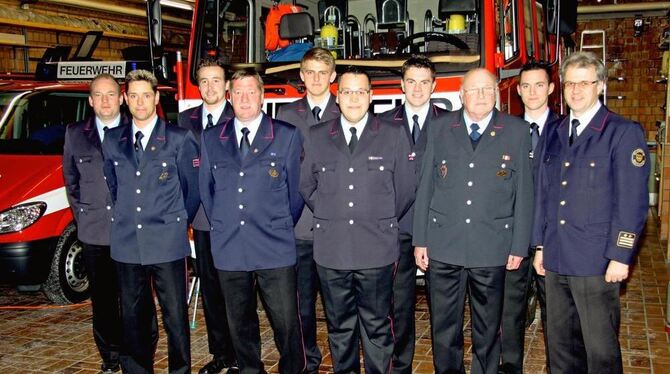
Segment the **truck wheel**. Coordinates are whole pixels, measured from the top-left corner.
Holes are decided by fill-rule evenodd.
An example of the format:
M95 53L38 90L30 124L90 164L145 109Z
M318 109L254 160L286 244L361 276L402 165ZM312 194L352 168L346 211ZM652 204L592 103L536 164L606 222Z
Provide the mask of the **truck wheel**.
M46 296L55 303L62 304L78 303L88 298L89 283L86 273L82 244L77 238L75 224L70 224L65 229L58 241L52 261L48 277L42 288Z

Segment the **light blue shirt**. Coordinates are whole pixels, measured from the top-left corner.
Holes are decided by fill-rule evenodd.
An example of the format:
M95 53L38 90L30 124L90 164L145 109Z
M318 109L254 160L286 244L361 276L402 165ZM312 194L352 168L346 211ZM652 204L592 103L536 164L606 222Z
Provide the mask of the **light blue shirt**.
M120 118L121 118L120 114L118 114L115 119L114 119L109 123L104 123L100 118L96 116L95 119L96 127L101 143L104 139L104 136L105 132L104 128L107 126L108 130L118 126L120 123Z

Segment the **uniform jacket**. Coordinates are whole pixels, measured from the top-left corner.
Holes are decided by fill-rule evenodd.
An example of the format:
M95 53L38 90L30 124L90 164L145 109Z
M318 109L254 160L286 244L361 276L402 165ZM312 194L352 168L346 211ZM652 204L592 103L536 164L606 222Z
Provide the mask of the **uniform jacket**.
M159 118L145 149L143 157L139 165L135 159L133 126L118 127L108 131L103 142L104 172L114 204L111 233L111 255L114 260L125 263L147 265L175 261L191 254L187 234L187 225L195 214L199 205L198 186L198 145L191 131L167 124Z
M192 131L198 143L200 143L201 138L201 134L203 131L202 121L203 105L199 105L199 106L186 110L180 113L178 119L179 126L188 129ZM202 231L210 231L210 224L205 213L204 209L200 206L193 221L192 225L194 229ZM230 119L234 117L232 106L229 102L226 102L225 107L215 126L226 122Z
M542 132L540 135L540 137L535 149L531 149L531 156L533 168L533 175L535 180L537 172L539 166L538 157L533 157L537 153L544 138L549 131L550 133L550 128L556 125L556 122L560 122L560 120L564 117L550 110L548 115ZM523 113L520 118L524 119L525 117Z
M570 121L568 116L550 130L541 145L541 158L536 187L537 200L535 210L535 221L532 244L544 246L543 260L545 269L564 275L589 276L604 275L610 259L627 264L632 263L648 209L648 188L649 164L648 151L641 125L618 116L603 105L572 146L568 145Z
M251 271L261 269L270 269L294 265L296 261L295 239L293 229L300 216L304 203L299 191L300 156L302 151L302 136L299 130L290 124L272 119L264 114L251 146L251 150L245 159L241 159L233 118L224 124L204 131L202 141L200 181L203 206L211 223L211 248L215 266L218 270L233 271Z
M439 127L440 116L448 112L447 111L435 105L431 104L418 140L416 144L412 144L412 136L409 125L410 121L406 115L405 104L378 115L379 119L389 122L404 129L404 133L410 145L412 154L414 153L417 177L418 183L418 173L420 172L421 158L425 152L427 141L427 129L434 124ZM400 232L407 235L411 235L414 211L414 206L412 202L409 212L400 219Z
M422 164L422 168L415 206L413 243L417 246L428 247L429 258L445 263L467 267L485 267L505 265L510 254L523 257L527 256L532 224L533 190L532 170L529 155L531 145L528 126L525 121L494 110L493 115L475 150L473 150L461 110L444 115L440 125L430 127L428 131L428 142Z
M292 124L301 130L303 137L307 137L310 127L322 122L326 122L339 117L340 115L339 107L337 105L335 96L331 94L328 102L325 108L322 108L320 121L317 122L312 113L306 96L298 100L280 107L277 113L276 119ZM296 239L305 240L312 240L313 236L312 229L313 215L310 209L304 209L300 219L295 227L295 233Z
M410 159L411 150L401 127L380 121L369 113L368 120L354 153L351 154L342 131L340 118L311 127L305 145L305 156L301 171L301 193L314 213L314 259L321 266L341 270L367 269L390 265L399 258L398 233L398 221L408 210L415 192L415 167Z
M111 199L107 185L104 179L102 147L96 124L96 117L92 115L89 119L67 126L63 158L63 173L68 200L77 224L78 239L87 244L108 246L110 242L111 210ZM119 127L123 127L129 125L127 120L122 115Z

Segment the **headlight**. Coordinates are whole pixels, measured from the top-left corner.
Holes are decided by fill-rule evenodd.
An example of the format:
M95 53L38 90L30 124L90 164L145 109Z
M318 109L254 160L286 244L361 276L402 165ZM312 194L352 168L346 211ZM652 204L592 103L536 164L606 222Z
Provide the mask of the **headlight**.
M15 232L21 231L34 223L42 216L46 209L46 203L42 202L33 202L16 206L15 206L0 213L0 234Z

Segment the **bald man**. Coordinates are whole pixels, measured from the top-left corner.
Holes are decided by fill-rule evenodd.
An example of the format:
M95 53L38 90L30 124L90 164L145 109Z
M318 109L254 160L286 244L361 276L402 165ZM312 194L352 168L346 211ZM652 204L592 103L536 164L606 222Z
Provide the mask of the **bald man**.
M413 241L417 266L425 271L429 269L434 364L436 373L464 373L463 354L463 316L465 296L468 292L472 313L472 373L496 374L500 356L499 332L506 270L517 270L523 257L527 256L532 222L533 188L531 163L529 157L531 142L528 126L523 120L497 111L495 107L497 85L495 77L485 69L474 69L464 76L460 92L463 109L445 114L441 126L428 127L428 139L415 206Z

